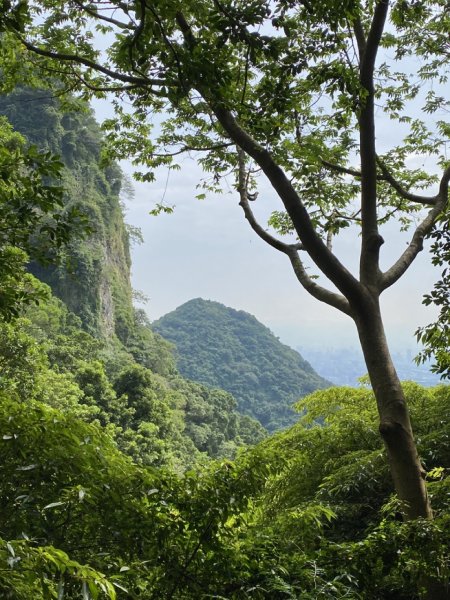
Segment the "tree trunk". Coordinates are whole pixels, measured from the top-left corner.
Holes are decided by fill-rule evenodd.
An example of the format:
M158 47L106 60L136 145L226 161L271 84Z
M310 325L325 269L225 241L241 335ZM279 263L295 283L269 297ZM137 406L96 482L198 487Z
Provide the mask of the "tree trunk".
M377 403L380 420L379 430L386 446L391 472L398 497L405 503L405 511L407 519L424 518L432 518L432 512L424 479L424 472L419 459L414 439L406 400L397 374L391 358L385 335L378 299L375 299L368 310L359 310L355 320L369 376Z

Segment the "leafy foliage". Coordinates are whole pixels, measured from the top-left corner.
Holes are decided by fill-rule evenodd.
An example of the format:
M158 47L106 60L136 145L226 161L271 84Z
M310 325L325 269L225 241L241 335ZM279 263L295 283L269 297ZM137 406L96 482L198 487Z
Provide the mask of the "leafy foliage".
M120 448L140 463L150 465L170 465L180 472L207 456L234 456L239 447L256 442L264 437L265 433L258 423L236 414L236 402L232 396L220 390L212 390L184 379L175 371L167 378L135 362L134 357L122 346L117 346L113 355L111 346L97 340L81 329L81 320L68 311L60 300L53 298L28 311L26 318L0 328L0 354L3 370L1 389L23 401L34 398L89 422L96 422L106 426Z
M299 408L306 411L299 423L286 432L276 435L264 443L274 469L262 496L262 510L260 524L276 540L277 552L293 557L293 563L314 564L317 579L305 585L316 585L313 597L340 597L340 593L352 598L417 598L417 589L425 585L424 575L447 580L448 501L443 490L448 490L448 454L445 441L450 435L448 413L445 407L448 401L449 387L425 388L407 382L405 389L418 439L420 453L430 477L430 488L436 512L436 522L419 521L405 524L402 519L404 508L395 496L377 430L377 418L371 389L334 388L316 392L300 402ZM433 479L437 465L443 467Z
M375 402L370 389L318 391L301 403L308 412L297 425L228 461L178 474L137 465L118 450L127 429L149 439L149 454L167 441L154 435L157 428L168 433L182 407L176 380L134 364L125 346L135 324L121 268L107 278L117 311L104 330L117 333L106 349L100 346L94 362L87 361L82 339L95 349L95 340L84 332L69 336L60 323L79 329L73 318L55 303L38 325L19 322L3 329L6 373L0 406L2 452L0 494L1 561L0 586L12 597L71 598L101 595L166 599L247 598L346 598L375 600L433 598L435 586L448 597L449 531L448 387L425 390L409 384L405 389L435 505L436 519L401 520L411 507L393 496L382 445L376 434ZM434 130L408 115L407 102L425 100L424 113L435 113L448 107L434 85L446 83L448 68L448 9L446 0L419 2L274 2L256 1L194 2L166 2L105 5L43 1L30 6L40 17L34 24L26 3L3 3L0 19L2 35L2 74L7 87L19 76L27 80L52 73L59 53L58 76L85 95L114 93L129 98L130 112L118 105L117 118L107 124L115 156L130 155L145 166L141 179L152 179L151 169L163 164L174 167L177 154L199 149L205 152L202 164L214 177L207 186L216 189L225 173L234 169L243 207L258 180L252 180L253 161L263 169L282 198L287 212L272 217L272 228L299 236L302 244L285 245L254 226L261 236L288 255L301 282L318 297L354 315L364 334L365 311L377 318L378 296L412 264L424 236L446 204L450 171L444 151L449 129L440 121ZM386 273L380 272L378 227L394 216L406 227L423 204L431 208L399 261ZM331 239L354 221L362 225L361 279L352 278L330 251ZM399 145L376 157L372 121L375 103L408 129ZM410 192L431 186L434 178L421 169L406 169L410 154L435 156L444 173L437 196L426 197ZM379 42L397 59L414 55L421 58L415 83L403 72L375 62ZM321 289L303 269L298 253L304 249L343 295ZM117 33L102 65L87 18L95 21L97 35ZM406 408L402 394L385 399L379 391L380 377L372 376L379 408ZM90 297L80 312L85 326L96 332L100 311ZM90 277L98 264L86 248L73 254ZM167 118L150 141L148 119L170 107ZM361 136L361 172L351 168L358 129ZM390 6L391 30L382 36L384 19ZM145 349L145 335L137 335L136 354ZM69 135L66 161L78 149ZM383 379L391 370L373 357ZM362 218L355 205L361 182ZM63 411L38 402L39 396L58 405ZM233 403L220 393L216 405ZM121 251L120 232L111 248ZM30 48L34 57L18 65ZM232 431L234 418L227 417L225 427ZM399 387L393 377L382 384ZM123 373L116 367L126 355ZM97 173L97 162L85 181ZM248 157L233 148L237 142Z
M233 533L244 524L241 513L248 505L250 492L259 471L253 461L244 461L239 468L227 463L211 465L200 474L189 471L182 480L167 472L140 469L117 451L99 427L83 423L74 417L35 403L19 404L2 399L0 416L0 429L3 433L3 454L6 460L0 497L2 506L2 530L7 539L16 539L24 534L31 547L47 554L57 567L47 572L45 564L32 564L32 577L27 581L28 562L19 557L11 566L7 581L17 579L30 589L38 573L47 573L43 583L56 593L58 578L52 578L52 573L67 581L66 598L77 597L76 586L70 586L71 569L66 552L76 561L88 561L96 569L101 569L119 592L124 587L157 598L183 597L186 589L189 595L203 589L212 589L214 582L209 580L216 557L230 548ZM90 566L74 573L78 581L97 579L97 585L106 584ZM195 584L190 583L189 573L197 573ZM60 548L55 552L46 549L43 545ZM183 594L174 596L180 587Z
M405 399L388 351L378 297L410 268L432 228L447 207L450 170L445 150L448 140L448 125L440 118L427 125L425 116L447 110L449 101L439 88L448 81L448 8L445 0L431 0L423 3L386 0L331 3L226 0L222 2L171 1L152 6L140 3L66 3L55 0L43 0L18 13L11 5L1 23L12 50L28 51L38 77L57 66L60 81L85 97L112 97L116 115L105 124L112 158L127 156L144 170L136 174L140 180L153 180L156 167L179 168L178 157L193 151L202 153L199 162L211 177L205 188L219 191L223 177L232 172L241 207L253 231L267 244L286 255L301 286L315 298L347 314L356 324L380 414L381 427L398 493L407 504L410 518L433 515L421 474ZM386 271L381 268L382 227L393 218L401 228L415 227L409 243ZM267 178L282 205L270 220L271 232L259 223L248 200L256 200L260 173ZM351 223L361 228L358 274L354 275L333 250L333 239L347 231ZM375 124L380 115L397 123L399 132L381 145ZM409 164L410 157L421 160L424 156L432 158L441 175ZM15 55L3 59L7 82L13 78ZM415 118L409 113L419 105L422 114ZM283 241L277 234L291 234L291 243ZM95 41L90 24L96 27Z
M113 165L107 168L100 168L101 135L98 127L86 105L80 105L77 112L63 112L57 99L46 90L25 88L16 90L0 99L0 113L7 115L14 127L45 152L59 153L65 163L60 163L61 178L59 192L59 202L64 204L66 211L81 210L86 214L95 229L87 239L73 243L66 250L59 265L43 266L35 262L30 270L40 279L51 285L54 292L81 318L85 328L96 335L109 335L114 332L124 340L133 326L133 314L129 281L129 261L128 236L122 217L119 198L121 174L117 166Z
M301 407L310 409L298 424L240 455L235 462L212 463L178 477L168 471L138 467L119 452L100 426L83 423L76 417L35 402L19 403L2 398L0 405L0 429L2 440L1 527L4 541L0 546L0 559L6 567L1 571L0 586L13 598L26 598L26 593L44 599L56 597L64 581L64 598L78 598L84 583L93 595L114 591L118 599L131 597L205 599L212 595L235 600L301 598L307 600L348 598L412 600L423 597L424 573L433 581L448 579L449 521L448 386L426 389L411 383L404 388L412 407L436 509L436 521L401 522L402 506L394 496L384 460L377 460L384 452L376 432L376 418L370 389L334 389L316 392L302 401ZM310 424L320 413L324 423Z
M62 247L68 244L74 234L86 233L87 227L86 217L76 205L65 209L62 198L62 189L59 184L62 165L56 157L48 152L38 150L36 146L27 146L24 138L14 131L6 119L1 116L0 121L0 265L1 277L0 314L3 319L10 319L18 314L25 305L39 301L43 296L43 289L26 274L25 265L28 259L28 255L42 262L54 261Z
M450 256L450 223L444 220L431 232L433 260L434 265L442 268L441 278L436 283L432 291L424 296L423 304L428 305L433 305L439 308L439 314L436 321L425 327L418 329L416 333L418 340L423 344L424 348L417 360L424 362L434 358L435 364L431 367L434 372L441 374L442 378L448 378L450 374L450 298L449 293L450 275L448 267Z

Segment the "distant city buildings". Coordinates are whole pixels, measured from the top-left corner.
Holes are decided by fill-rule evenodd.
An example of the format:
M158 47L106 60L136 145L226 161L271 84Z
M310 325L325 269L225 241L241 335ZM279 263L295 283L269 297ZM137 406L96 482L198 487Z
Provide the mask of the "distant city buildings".
M301 354L321 376L338 385L356 386L359 378L365 375L367 371L361 351L355 348L332 348L322 349L306 347L298 347L297 349ZM415 353L410 349L394 352L392 357L398 373L401 380L411 380L425 386L432 386L443 383L438 375L430 371L429 365L417 365L414 361Z

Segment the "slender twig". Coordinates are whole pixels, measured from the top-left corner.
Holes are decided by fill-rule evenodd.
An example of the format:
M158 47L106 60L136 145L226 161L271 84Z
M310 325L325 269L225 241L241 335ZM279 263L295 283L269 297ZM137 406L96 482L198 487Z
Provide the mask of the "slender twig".
M112 18L101 15L98 11L93 9L86 5L82 2L78 0L74 0L74 3L78 6L88 14L95 18L103 21L112 24L121 29L127 29L128 25L127 24Z
M153 16L159 28L164 42L174 58L175 62L177 66L178 75L178 79L183 90L187 97L189 91L189 87L185 85L182 66L178 54L174 45L167 35L165 30L161 19L155 9L144 0L145 6L149 9Z
M247 180L247 175L245 167L245 154L241 148L237 147L238 161L238 190L240 197L240 206L243 208L245 216L254 232L264 241L272 247L288 256L296 276L302 287L317 299L338 309L346 314L351 315L351 310L348 301L341 295L333 292L317 284L308 274L299 256L299 251L304 249L303 244L299 243L295 244L287 244L282 242L267 232L257 221L250 207L248 199Z
M363 177L361 172L354 169L349 168L334 164L322 159L321 162L323 166L329 169L343 174L347 174L352 176L355 177L359 178Z
M160 86L167 85L166 80L154 78L140 78L123 74L103 66L98 63L75 54L69 54L51 51L40 48L27 41L26 39L19 37L20 40L28 50L38 55L56 60L80 64L104 74L113 79L117 79L125 83L134 84L138 86L143 86L147 87L150 85Z
M139 69L136 66L133 54L134 47L135 47L145 28L146 6L145 0L140 0L141 12L141 17L139 22L133 34L131 42L128 49L130 62L133 71L137 73L142 76L146 75Z
M327 233L326 244L329 250L332 251L332 246L333 234L331 228L327 230Z
M72 75L84 86L91 91L96 92L108 93L109 92L121 92L132 91L141 87L137 85L109 86L96 86L92 84L88 81L81 75L73 70ZM153 95L162 96L159 90L152 90Z
M244 105L248 82L249 62L250 51L250 47L251 46L247 45L247 49L245 62L244 77L244 83L242 89L241 100L241 104Z
M249 201L248 184L248 175L245 168L245 155L242 149L238 147L237 150L239 166L238 167L238 190L240 198L239 205L243 208L245 216L249 222L252 228L262 240L277 250L286 254L293 249L297 251L303 249L303 244L287 244L276 238L266 231L256 220L248 202Z
M435 205L438 199L438 195L432 196L423 196L406 191L399 182L395 179L381 159L377 156L377 163L383 175L377 175L377 181L385 181L389 183L401 197L407 200L425 205ZM329 169L343 174L347 174L360 179L363 175L360 171L331 163L325 160L322 160L322 165Z
M153 153L152 156L159 157L170 157L179 155L190 151L201 152L217 150L229 147L233 145L231 142L230 143L226 143L214 145L207 147L198 147L186 145L180 149L176 151L169 153Z

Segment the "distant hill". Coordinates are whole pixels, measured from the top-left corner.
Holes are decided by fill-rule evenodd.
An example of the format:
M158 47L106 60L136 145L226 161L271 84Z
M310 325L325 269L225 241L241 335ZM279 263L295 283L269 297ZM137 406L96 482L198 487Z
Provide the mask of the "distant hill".
M271 331L250 314L227 307L219 303L198 298L184 304L152 324L153 329L168 340L174 343L177 349L177 366L182 375L190 379L231 392L238 402L238 410L257 419L270 431L291 425L297 418L291 406L299 398L317 389L328 387L330 383L318 375L310 365L298 352L281 343Z

